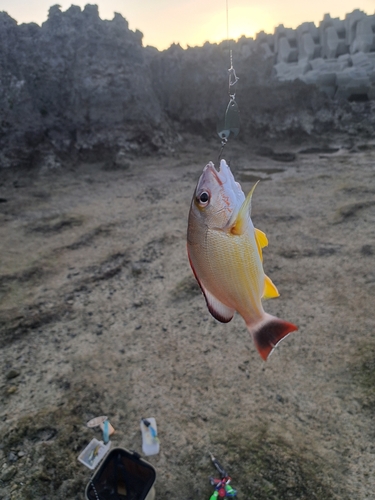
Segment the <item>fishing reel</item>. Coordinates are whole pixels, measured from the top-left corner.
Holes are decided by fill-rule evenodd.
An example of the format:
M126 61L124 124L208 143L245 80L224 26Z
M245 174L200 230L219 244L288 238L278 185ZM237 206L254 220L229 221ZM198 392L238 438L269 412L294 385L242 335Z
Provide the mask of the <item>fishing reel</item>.
M210 500L216 500L219 498L233 498L237 495L237 491L230 485L231 479L228 475L226 471L212 454L210 452L211 459L215 467L218 471L221 477L220 479L210 477L210 481L211 485L215 487L215 492L211 495Z

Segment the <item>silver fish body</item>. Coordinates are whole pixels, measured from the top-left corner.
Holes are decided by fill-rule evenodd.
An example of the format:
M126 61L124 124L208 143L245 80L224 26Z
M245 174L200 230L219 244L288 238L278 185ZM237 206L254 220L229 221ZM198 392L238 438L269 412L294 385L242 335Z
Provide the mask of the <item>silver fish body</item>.
M262 298L273 298L279 295L275 286L263 271L262 258L262 248L268 244L266 235L254 227L250 215L252 193L255 186L246 198L239 184L235 180L225 160L221 160L219 172L211 162L205 168L199 180L193 197L189 214L187 241L188 254L191 267L205 297L208 308L212 315L221 322L229 322L236 311L242 316L262 358L266 359L277 343L289 333L297 329L296 326L266 313L263 308Z

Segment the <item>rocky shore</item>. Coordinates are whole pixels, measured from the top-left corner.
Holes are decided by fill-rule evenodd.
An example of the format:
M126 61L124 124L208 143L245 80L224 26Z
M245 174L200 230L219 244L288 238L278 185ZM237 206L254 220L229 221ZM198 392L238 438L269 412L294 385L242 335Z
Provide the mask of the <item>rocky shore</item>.
M53 171L2 169L0 175L0 219L0 499L5 500L82 500L91 472L76 459L93 437L100 439L101 433L85 426L91 418L107 414L116 431L111 443L142 453L140 418L155 416L158 427L161 453L147 459L157 468L156 498L166 500L207 500L214 492L207 479L216 473L207 451L214 453L231 476L239 498L262 500L368 500L373 499L375 379L373 316L375 287L374 260L375 195L374 145L364 143L355 149L294 148L286 158L264 148L256 155L245 144L230 142L225 156L246 193L260 179L253 198L252 216L255 226L266 232L270 244L263 252L265 270L280 290L280 298L265 302L266 311L295 323L300 329L286 338L266 363L261 360L242 320L237 314L230 324L217 323L210 315L190 268L186 253L186 228L190 201L199 176L208 160L215 160L217 143L198 140L183 143L180 152L168 157L139 157L122 168L108 168L107 162L88 163Z
M48 19L41 27L33 23L20 25L5 13L0 13L0 42L2 49L0 56L0 168L19 166L51 169L67 162L107 160L116 164L141 154L164 154L179 148L182 134L188 132L208 138L215 136L216 124L228 103L227 70L229 66L229 46L233 51L233 59L239 79L236 96L241 114L241 141L258 144L269 139L310 139L321 135L334 134L367 137L372 134L374 126L374 101L352 103L345 99L333 100L316 86L299 80L282 82L278 81L274 65L277 60L266 55L261 35L257 43L248 39L183 49L177 44L162 52L142 45L142 32L129 30L127 21L118 13L111 21L100 20L96 5L88 5L82 10L74 5L63 13L58 5L50 8Z
M129 30L127 21L117 13L111 21L100 20L96 5L62 11L54 5L44 25L18 24L5 13L0 14L0 446L0 500L81 500L92 472L76 459L92 438L102 436L85 425L91 418L107 414L116 431L111 444L142 452L140 418L156 417L161 451L149 459L156 469L156 499L207 500L214 491L207 478L216 474L207 452L213 452L231 475L239 498L266 500L372 500L374 493L375 340L373 335L375 230L375 146L373 138L375 100L356 101L334 96L300 79L279 81L275 65L299 64L294 60L281 62L269 37L270 58L262 37L182 49L177 44L162 52L142 45L142 33ZM218 323L210 316L185 254L188 210L196 183L207 161L216 162L220 144L215 127L228 102L229 45L237 75L236 98L241 114L241 130L237 140L230 140L223 153L246 194L260 180L253 197L252 220L268 236L269 246L264 249L264 269L279 289L280 297L265 304L266 311L296 324L300 328L281 343L266 363L261 360L239 315L229 324ZM309 66L324 54L315 46ZM294 47L291 32L282 32ZM285 39L280 57L287 57ZM305 51L312 47L304 35Z

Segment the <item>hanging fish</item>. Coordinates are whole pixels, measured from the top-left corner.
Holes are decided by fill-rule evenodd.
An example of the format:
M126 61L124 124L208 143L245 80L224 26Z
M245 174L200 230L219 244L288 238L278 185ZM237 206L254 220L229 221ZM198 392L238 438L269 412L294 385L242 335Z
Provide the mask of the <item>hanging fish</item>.
M263 271L262 258L262 248L268 245L266 234L254 227L250 216L252 195L256 185L252 189L246 198L239 183L236 182L230 169L225 160L221 160L219 172L211 162L206 166L199 180L193 197L189 214L187 240L188 255L191 267L203 293L210 313L219 321L225 323L231 321L236 310L242 316L261 356L265 361L278 342L291 332L298 329L294 324L284 321L265 312L261 300L280 296L277 289L270 279Z

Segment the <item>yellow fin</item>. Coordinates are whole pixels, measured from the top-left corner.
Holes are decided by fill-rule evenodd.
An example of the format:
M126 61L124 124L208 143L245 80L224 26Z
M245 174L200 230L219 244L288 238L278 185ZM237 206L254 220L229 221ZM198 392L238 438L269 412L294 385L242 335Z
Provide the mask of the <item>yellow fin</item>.
M268 246L268 240L266 234L262 231L256 228L254 228L255 230L255 235L258 242L261 248Z
M258 180L249 193L241 206L235 222L231 229L231 233L235 235L240 235L244 233L246 229L247 225L248 217L250 217L251 211L251 203L252 195L259 181Z
M268 240L264 232L256 228L254 228L255 232L255 238L257 246L261 261L263 261L262 252L262 248L266 247L268 244Z
M279 296L280 295L276 287L271 280L267 275L265 275L264 290L262 298L265 299L275 298Z

